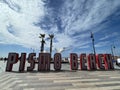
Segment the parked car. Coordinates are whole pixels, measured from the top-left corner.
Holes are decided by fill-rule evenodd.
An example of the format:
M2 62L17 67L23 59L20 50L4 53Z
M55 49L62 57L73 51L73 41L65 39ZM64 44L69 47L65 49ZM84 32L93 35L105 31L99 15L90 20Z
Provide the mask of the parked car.
M116 62L116 65L120 66L120 58L118 58Z

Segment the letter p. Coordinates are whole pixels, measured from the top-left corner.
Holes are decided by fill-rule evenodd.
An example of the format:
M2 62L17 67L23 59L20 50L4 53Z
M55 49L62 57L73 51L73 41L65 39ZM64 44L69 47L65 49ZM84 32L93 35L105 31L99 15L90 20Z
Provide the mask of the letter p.
M18 53L9 53L7 62L6 71L12 71L13 64L17 63L18 61Z

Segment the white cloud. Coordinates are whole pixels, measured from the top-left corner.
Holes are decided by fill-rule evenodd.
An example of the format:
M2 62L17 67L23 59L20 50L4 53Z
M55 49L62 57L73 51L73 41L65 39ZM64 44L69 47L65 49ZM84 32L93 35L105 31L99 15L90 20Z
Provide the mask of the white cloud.
M72 38L64 34L58 34L54 36L56 37L55 38L57 42L53 42L53 48L57 48L60 49L58 48L68 47L74 44L74 40L70 39ZM48 45L49 48L49 42L48 40L47 44L48 42L47 46ZM53 39L53 41L54 41L54 40Z
M72 34L76 32L82 32L87 30L91 30L92 31L91 29L103 21L110 15L118 8L119 5L120 7L120 1L116 0L88 0L89 1L81 0L66 0L66 2L63 8L62 7L62 12L61 16L63 23L63 27L65 24L65 32L69 34Z
M99 43L95 44L95 47L101 47L110 45L110 42L108 41L104 41L106 42L97 42Z
M54 42L53 44L54 48L70 47L72 46L76 48L78 47L89 48L89 43L91 43L90 38L90 33L91 31L96 32L100 31L105 26L103 25L102 27L98 27L98 25L114 12L120 5L120 1L116 0L69 0L65 0L58 13L57 19L58 18L62 19L61 20L61 27L63 27L63 33L59 32L58 27L55 22L52 15L53 15L53 9L44 7L44 3L40 0L0 0L0 7L1 5L0 12L0 29L1 27L0 34L0 43L9 44L16 44L21 45L28 48L39 48L40 42L39 37L38 39L39 33L44 33L49 34L54 33L55 37L58 42ZM45 16L47 15L49 16L52 23L50 25L53 27L49 30L44 30L39 27L40 26L36 26L32 23L37 23L42 21L44 15ZM104 46L109 42L103 43L105 42L101 42L97 44L96 43L96 47ZM49 41L46 42L46 47L49 47ZM108 36L101 38L101 40L110 37ZM73 36L74 33L77 36ZM10 30L7 29L9 28Z
M44 14L44 3L40 0L28 0L30 1L26 0L8 0L10 1L6 0L1 2L0 3L0 7L1 5L0 11L1 15L0 20L0 25L1 29L0 31L0 35L2 35L1 39L0 37L1 42L0 43L9 44L15 44L22 45L22 46L30 48L31 47L39 47L39 42L38 37L39 33L44 33L44 31L40 29L40 28L33 25L33 23L38 21ZM14 6L17 5L20 7L20 12L17 12L15 8L18 8ZM8 29L11 29L12 33L9 32ZM8 2L6 4L5 1ZM10 8L11 7L13 8Z
M65 27L65 34L69 36L70 35L76 34L76 36L74 36L71 38L74 42L75 41L74 47L78 47L79 48L80 46L87 45L90 43L91 43L90 34L91 31L96 32L94 33L101 31L105 26L106 25L102 25L102 27L99 27L101 22L103 21L109 16L114 13L115 9L116 11L117 9L120 5L120 1L116 0L98 0L100 1L96 0L90 0L92 1L88 0L89 1L83 0L66 0L64 5L62 9L61 10L60 16L62 20L62 26ZM99 47L104 46L109 42L103 43L105 42L101 42L97 44L96 43L96 47ZM75 37L77 38L74 38Z
M115 32L111 34L105 34L105 36L101 38L100 39L100 40L104 40L109 39L109 38L118 36L118 34L119 33Z

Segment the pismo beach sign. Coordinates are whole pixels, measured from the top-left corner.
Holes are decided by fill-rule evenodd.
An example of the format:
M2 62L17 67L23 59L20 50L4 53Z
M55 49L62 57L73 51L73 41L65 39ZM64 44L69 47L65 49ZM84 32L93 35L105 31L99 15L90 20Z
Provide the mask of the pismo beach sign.
M78 66L80 66L80 70L98 70L96 69L105 70L114 69L114 64L113 66L112 58L111 54L100 54L96 55L92 54L87 55L83 53L84 54L80 54L80 63L78 63L78 55L75 53L70 53L70 69L73 70L78 70ZM19 65L18 71L21 72L23 72L25 69L26 62L30 63L29 64L29 66L27 66L27 71L33 71L35 67L36 61L35 62L34 58L36 55L36 53L29 53L28 58L28 60L26 60L26 53L21 53L20 59L19 57L18 59L19 55L18 53L9 53L6 67L6 71L10 72L10 70L11 72L14 64L18 63L18 61L20 62ZM50 53L39 53L39 55L37 61L38 67L38 71L50 71L51 68L50 67L51 56ZM53 60L54 62L54 70L58 71L61 70L62 65L61 60L62 62L62 57L60 53L55 53L54 56Z

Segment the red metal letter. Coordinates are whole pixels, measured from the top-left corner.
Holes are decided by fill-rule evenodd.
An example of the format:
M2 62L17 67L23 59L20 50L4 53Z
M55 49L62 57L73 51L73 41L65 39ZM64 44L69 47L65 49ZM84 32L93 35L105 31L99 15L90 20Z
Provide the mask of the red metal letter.
M70 56L70 62L71 70L78 70L78 57L76 53L71 53Z
M24 71L25 67L26 57L26 53L21 53L20 61L19 70L20 71Z
M96 61L99 69L103 69L104 71L105 68L102 63L103 63L103 56L105 55L101 54L98 54L96 57Z
M106 70L110 69L114 69L114 64L113 66L112 58L111 54L104 54L104 56L105 68Z
M51 61L50 53L39 53L38 67L38 71L49 71L50 69L50 59Z
M36 56L36 53L30 53L28 57L28 63L30 63L30 65L31 66L27 67L27 71L33 71L34 67L35 67L35 63L34 56Z
M61 70L61 58L62 60L61 55L60 53L56 53L54 56L54 68L56 71Z
M88 57L88 66L89 70L93 70L97 69L96 64L96 58L94 54L89 54Z
M18 61L18 55L19 57L18 53L9 53L7 62L6 71L12 71L13 64L17 63Z
M81 54L80 57L80 66L81 70L87 70L87 66L84 64L87 63L86 56L86 54Z

